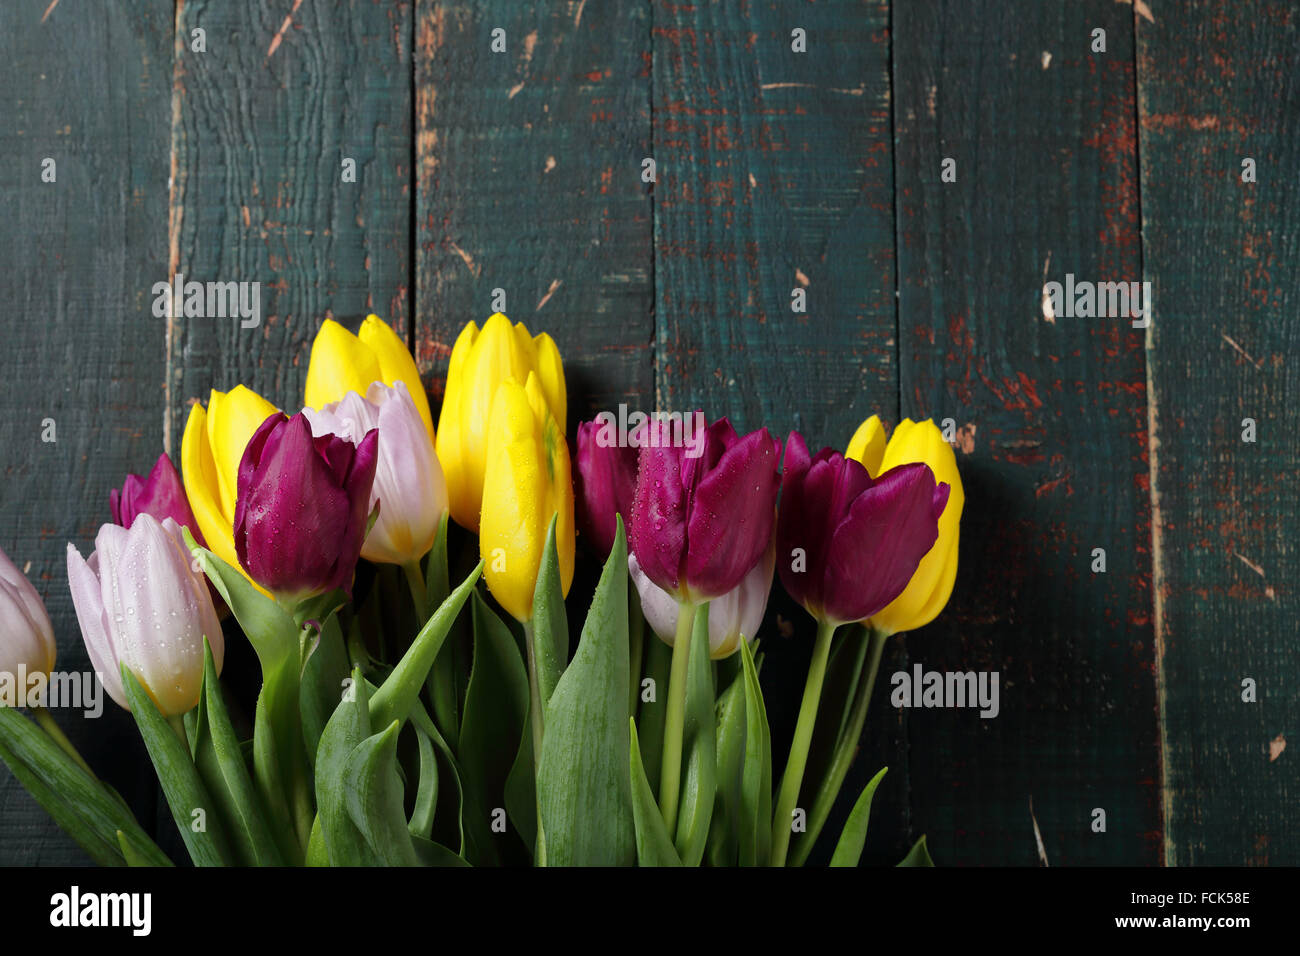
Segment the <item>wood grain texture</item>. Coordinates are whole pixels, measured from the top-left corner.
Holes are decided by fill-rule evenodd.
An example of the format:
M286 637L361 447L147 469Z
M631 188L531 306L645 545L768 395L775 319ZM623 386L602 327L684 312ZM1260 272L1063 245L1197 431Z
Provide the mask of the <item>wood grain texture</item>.
M639 179L641 158L649 154L649 22L645 3L626 0L603 2L435 2L418 0L416 30L418 162L416 352L434 402L440 400L450 348L467 321L483 322L493 311L494 289L505 291L505 315L554 336L564 358L570 396L568 428L624 401L636 409L652 392L653 301L650 204ZM492 52L493 30L504 30L505 52Z
M843 448L860 422L874 412L893 420L897 413L888 3L851 0L805 5L759 0L737 4L656 2L653 6L655 208L656 404L662 410L704 409L710 419L726 414L742 431L765 426L780 438L798 428L814 450L826 444ZM906 818L906 744L898 721L875 715L814 862L824 862L856 794L882 764L892 767L876 798L865 861L891 863L902 857ZM776 588L763 628L764 680L778 777L786 759L812 646L812 619ZM807 312L791 311L794 289L806 293ZM794 52L795 30L802 30L807 52Z
M1300 575L1297 438L1300 427L1300 328L1295 321L1300 255L1300 214L1294 200L1300 149L1300 10L1289 4L1197 2L1176 14L1138 23L1145 272L1153 283L1156 309L1149 335L1159 624L1162 649L1169 864L1259 865L1300 863L1300 763L1281 747L1300 741L1300 644L1296 640ZM1257 703L1242 702L1242 682L1248 677L1257 683ZM1242 441L1245 418L1256 422L1257 441ZM1242 180L1245 158L1256 163L1257 182Z
M411 9L408 0L226 3L184 0L177 3L172 114L173 177L170 210L170 274L181 273L189 280L261 282L262 321L258 328L242 328L238 318L172 319L168 344L168 442L177 451L190 402L243 383L287 410L300 407L311 340L324 317L334 317L354 327L371 310L408 335L410 323L409 266L411 155ZM343 180L343 160L356 160L356 183ZM195 52L195 29L204 31L206 52Z
M58 638L58 670L91 674L67 587L66 546L69 541L89 555L98 526L109 519L108 493L129 471L148 472L161 447L164 326L150 315L150 287L166 267L166 200L172 3L150 0L121 0L92 6L66 5L41 16L48 3L6 3L0 7L0 85L7 97L0 137L0 302L4 303L5 347L0 353L0 467L5 492L0 503L0 546L28 576L45 600ZM155 784L133 721L104 694L104 716L91 721L78 710L56 709L53 714L92 766L125 795L146 829L153 825ZM89 861L0 765L0 864L81 864ZM55 182L42 182L42 162L53 158ZM42 441L50 419L55 441Z
M1162 857L1158 733L1153 644L1144 334L1124 318L1047 318L1040 304L1045 280L1138 281L1141 277L1132 8L1104 0L1046 0L1032 4L911 2L894 7L894 77L900 284L901 414L955 420L966 495L957 586L948 608L934 624L905 638L911 661L941 671L991 670L1001 673L1001 713L986 721L971 710L909 711L913 831L929 833L934 858L944 864L1037 864L1034 815L1051 865L1159 863ZM1106 53L1090 52L1090 34L1096 26L1106 30ZM943 158L956 159L956 182L940 181ZM1094 548L1105 548L1106 573L1091 572ZM1091 831L1095 807L1106 811L1106 833Z

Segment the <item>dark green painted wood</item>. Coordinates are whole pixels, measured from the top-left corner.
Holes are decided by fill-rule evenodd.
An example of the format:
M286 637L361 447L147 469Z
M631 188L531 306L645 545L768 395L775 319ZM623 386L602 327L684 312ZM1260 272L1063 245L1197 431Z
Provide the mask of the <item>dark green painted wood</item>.
M844 447L860 422L874 412L893 420L897 413L888 3L849 0L801 6L767 0L742 5L653 3L655 265L657 406L668 411L702 407L711 419L726 414L745 431L765 424L780 439L797 427L813 447ZM907 748L898 721L876 714L826 833L835 834L861 788L882 764L892 768L877 795L865 861L894 861L906 851ZM777 589L763 630L765 696L771 716L777 777L788 750L813 640L813 621ZM792 311L794 289L806 292L807 312ZM794 52L795 29L803 30L807 52ZM830 857L831 835L814 861Z
M236 318L173 319L169 336L169 447L178 451L189 404L215 388L225 391L241 382L287 410L300 407L311 340L324 317L335 317L353 326L371 310L408 334L411 159L411 20L408 0L381 4L358 0L317 3L227 3L180 0L177 16L172 134L173 166L170 269L191 281L260 281L263 318L260 327L244 329ZM356 160L356 182L343 182L343 159ZM193 51L196 28L205 31L206 53Z
M434 402L440 399L450 348L467 321L483 322L493 311L493 289L505 290L505 315L554 336L564 358L569 391L569 427L623 401L640 408L652 393L651 209L640 182L640 158L649 155L649 19L645 3L620 0L597 3L437 2L418 0L416 31L418 161L416 348ZM492 53L492 32L504 30L505 52Z
M930 833L930 851L940 864L1034 864L1038 859L1030 801L1050 864L1154 864L1162 858L1150 557L1144 334L1124 318L1045 318L1040 304L1044 280L1135 281L1141 279L1132 8L1104 0L1045 0L1035 3L905 3L894 7L894 78L900 281L901 413L954 421L961 431L959 457L967 496L957 587L947 610L933 625L905 638L911 661L941 671L994 670L1001 674L1001 714L984 721L972 710L915 710L907 715L911 752L913 831ZM1106 29L1107 52L1093 54L1088 47L1094 27ZM956 158L957 182L940 181L943 158ZM1106 573L1091 573L1093 548L1106 549ZM1092 832L1094 807L1106 811L1106 833Z
M70 541L88 555L99 524L109 519L108 492L128 471L147 472L161 448L164 326L150 315L150 285L165 271L172 3L121 0L92 7L67 3L41 14L48 4L0 4L0 82L6 105L0 130L0 302L4 303L5 348L0 351L0 469L4 491L0 506L0 544L46 600L59 641L58 670L90 673L67 586L65 545ZM146 829L151 827L156 787L132 720L104 694L104 715L89 721L78 711L55 710L55 717L92 765L127 797ZM0 863L8 865L88 863L87 859L0 765ZM41 182L42 160L54 159L56 182ZM52 419L55 442L43 442L44 420Z
M1196 2L1174 14L1138 23L1145 274L1153 285L1156 309L1150 336L1158 626L1162 647L1168 863L1175 864L1263 865L1300 863L1300 761L1280 747L1300 741L1300 644L1296 639L1300 575L1297 438L1300 427L1300 327L1296 321L1300 218L1294 199L1300 154L1300 9L1288 4ZM1255 159L1258 182L1242 182L1244 158ZM1257 703L1242 702L1242 680L1257 683ZM1257 442L1242 442L1244 418L1256 421Z

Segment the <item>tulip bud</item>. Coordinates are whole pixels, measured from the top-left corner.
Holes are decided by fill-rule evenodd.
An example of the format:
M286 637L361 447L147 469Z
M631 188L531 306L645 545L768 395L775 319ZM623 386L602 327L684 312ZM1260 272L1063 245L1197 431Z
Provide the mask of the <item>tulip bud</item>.
M444 477L430 438L405 383L399 380L393 387L377 381L370 384L364 399L354 391L319 411L303 409L316 439L332 434L356 443L372 430L378 430L377 458L368 511L379 508L377 517L362 545L360 555L372 562L403 564L417 561L431 549L448 506Z
M234 543L233 526L236 503L239 465L248 442L261 424L278 411L267 400L241 385L226 393L212 390L207 409L196 403L192 406L183 437L181 457L185 491L202 536L194 535L226 563L241 570L247 577L248 571L241 567Z
M575 501L578 526L581 533L602 556L608 556L613 547L616 531L616 516L622 515L625 525L630 522L636 486L639 453L638 448L627 445L604 445L599 440L600 427L594 422L584 422L578 425L575 485Z
M811 459L802 436L793 431L787 443L777 535L780 577L787 591L815 618L835 624L862 620L880 611L900 594L937 538L937 521L948 499L949 485L937 484L927 465L911 464L896 467L873 479L862 464L827 447Z
M673 443L664 422L653 423L642 447L629 540L642 570L651 581L683 602L698 603L719 597L736 588L763 555L771 539L779 477L780 444L764 428L740 438L725 417L710 425L699 439L703 446L689 449L684 442Z
M370 385L377 380L391 386L404 382L431 440L434 434L428 399L415 362L405 343L385 321L372 314L367 317L356 336L331 318L324 321L313 343L305 387L305 406L317 409L341 400L351 391L365 396Z
M70 589L87 651L104 688L121 707L129 708L119 672L123 663L138 678L165 717L181 716L198 704L204 665L203 640L206 636L219 672L223 661L224 641L205 579L194 570L179 527L171 517L160 521L142 512L128 529L110 523L100 527L95 550L87 560L69 542L67 560Z
M552 516L556 516L556 541L563 594L567 594L573 578L575 537L574 532L574 502L569 455L562 428L551 413L537 376L530 373L524 387L511 379L500 384L493 404L488 428L487 465L482 500L480 546L485 565L484 576L495 599L519 621L532 619L534 591Z
M235 544L239 559L252 577L287 606L340 587L350 594L353 574L365 533L377 458L378 431L368 431L358 444L333 434L313 439L310 423L302 412L287 419L278 412L267 419L252 437L240 463L234 527Z
M907 418L899 424L886 445L880 421L874 416L860 427L848 449L848 457L861 461L873 476L902 464L923 463L929 467L937 480L950 486L949 498L938 521L937 541L922 560L903 592L885 608L871 616L871 624L878 630L889 634L918 629L933 620L947 603L954 584L957 568L960 517L964 506L964 492L953 449L943 438L940 429L930 420L917 423Z
M16 689L26 686L26 678L39 673L47 679L56 662L57 650L51 623L41 598L28 580L0 549L0 674L10 675L9 687ZM4 699L6 695L0 694L0 706L10 705L17 702Z
M497 312L487 320L481 332L473 321L467 323L453 347L437 434L437 452L446 476L451 517L463 527L478 532L483 501L490 418L499 385L509 379L522 384L533 374L546 406L563 434L566 425L567 399L561 357L549 334L531 335L523 322L512 326L505 316Z
M139 513L147 513L159 520L170 517L179 525L189 528L197 543L207 546L186 496L179 474L168 456L164 453L159 456L149 475L143 478L135 474L128 474L121 490L115 489L110 490L110 506L114 523L128 528Z
M741 639L752 642L760 626L766 610L775 568L775 544L774 540L761 559L730 592L709 602L709 618L710 657L715 660L727 657L738 649ZM630 555L628 561L629 573L637 589L645 618L660 639L673 647L680 606L676 598L653 583L641 569L635 555Z

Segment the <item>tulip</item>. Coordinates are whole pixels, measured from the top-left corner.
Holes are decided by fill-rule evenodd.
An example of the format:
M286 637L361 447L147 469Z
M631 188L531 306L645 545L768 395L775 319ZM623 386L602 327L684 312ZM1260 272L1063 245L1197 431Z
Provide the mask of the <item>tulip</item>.
M781 579L787 591L815 617L831 625L862 620L882 610L901 593L937 537L937 521L947 501L949 486L936 483L930 468L922 463L897 466L873 479L863 464L826 448L811 459L801 435L792 433L787 449L782 489L781 514L777 529Z
M483 501L489 438L489 420L500 384L511 379L522 384L535 374L539 391L562 436L566 427L567 401L562 363L557 347L548 334L531 335L523 322L512 326L506 316L497 312L488 319L481 331L473 321L467 323L453 346L437 433L437 452L446 476L451 517L463 527L478 532Z
M556 516L556 541L563 593L567 594L573 578L575 538L574 529L574 501L569 454L562 427L552 414L537 374L529 374L525 386L508 379L499 386L491 411L488 433L486 476L483 489L480 545L489 589L503 608L522 623L533 617L533 597L551 519Z
M672 443L662 422L650 425L650 442L642 447L629 538L632 550L647 578L685 604L697 604L731 592L759 560L770 543L779 478L780 445L764 428L740 438L725 417L707 427L698 456L692 457L684 443Z
M597 422L584 422L578 425L575 485L575 499L578 527L583 537L588 539L601 555L608 556L613 547L616 531L616 516L622 515L625 525L630 521L637 480L639 449L631 445L603 444L598 440L599 426Z
M103 686L118 704L129 710L120 674L124 664L141 683L164 716L175 719L198 704L204 666L203 642L206 637L219 672L223 661L224 641L205 579L194 570L179 527L171 517L160 521L142 512L128 529L105 523L97 533L95 550L87 560L69 542L67 560L70 588L86 648Z
M405 384L431 440L434 435L433 422L427 396L413 357L403 341L385 321L372 314L365 319L356 336L331 318L324 321L313 343L305 388L305 406L317 409L341 400L351 391L364 396L372 382L381 381L388 385Z
M709 602L709 624L710 658L715 660L728 657L738 649L741 639L752 642L764 617L775 569L775 549L773 545L733 590ZM669 647L674 645L679 606L675 597L657 586L642 571L634 554L628 560L629 573L638 592L642 609L653 630Z
M372 430L378 430L377 458L368 511L379 507L378 516L361 546L361 557L373 562L406 565L420 560L432 547L448 505L443 474L431 441L405 383L399 380L393 387L377 381L370 384L365 397L350 391L341 401L330 403L321 410L304 409L315 438L333 434L356 443Z
M340 588L350 595L352 578L365 534L377 461L378 430L369 430L357 444L333 434L313 439L310 423L302 412L289 419L277 412L263 422L248 444L239 467L234 536L239 561L254 579L289 607L309 597Z
M937 539L937 522L947 502L950 486L938 483L926 464L902 464L873 477L862 463L826 448L811 458L802 436L794 432L787 443L777 535L781 579L788 592L818 620L818 630L787 765L783 775L772 823L772 865L784 865L789 847L792 815L800 792L834 632L840 623L862 620L882 610L901 593ZM865 455L875 440L869 432L861 437Z
M233 527L236 504L239 466L248 442L261 424L270 416L277 413L277 409L259 395L241 385L226 393L212 390L206 411L198 402L192 406L183 436L181 457L185 492L206 546L228 564L248 574L240 565L234 542Z
M735 590L768 550L771 540L779 478L780 445L763 428L740 438L725 417L707 427L693 442L673 441L665 422L651 422L642 441L629 542L642 574L678 602L664 731L660 783L660 810L671 833L677 821L689 648L695 606Z
M178 471L164 452L158 458L148 476L143 478L135 474L128 474L121 490L115 489L110 490L110 506L114 523L128 528L139 513L147 513L159 520L170 517L180 526L188 527L199 544L206 544L187 498Z
M46 681L56 662L57 650L51 623L41 598L29 581L0 549L0 675L8 675L14 689L27 686L27 678L33 675L43 675ZM0 694L0 706L13 703Z
M903 592L883 609L871 615L870 625L877 631L886 635L920 628L934 619L946 605L952 590L957 570L959 525L964 503L964 492L953 449L943 438L939 429L930 419L917 423L908 418L900 423L886 445L883 427L875 415L857 429L846 455L861 462L873 477L900 465L919 462L928 465L938 481L948 484L950 490L947 502L939 519L937 541L922 560Z

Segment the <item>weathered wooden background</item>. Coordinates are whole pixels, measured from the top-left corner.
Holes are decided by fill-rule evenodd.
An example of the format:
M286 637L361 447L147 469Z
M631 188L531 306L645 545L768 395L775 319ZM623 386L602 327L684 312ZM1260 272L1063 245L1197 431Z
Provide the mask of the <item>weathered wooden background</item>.
M1300 641L1297 636L1300 308L1300 11L1289 1L761 0L221 0L12 0L0 6L0 382L1 544L44 594L60 635L61 668L87 669L66 586L65 542L88 548L113 486L178 444L188 403L241 381L287 407L300 403L309 344L323 316L354 323L375 310L410 337L436 401L454 334L505 289L508 315L554 334L567 360L574 421L616 404L706 411L842 447L867 414L954 419L967 498L956 594L936 624L891 642L882 675L908 667L999 670L1002 713L892 710L881 691L847 792L888 763L866 856L887 863L923 832L940 864L1259 864L1300 862L1300 752ZM150 286L178 272L202 280L261 281L264 322L153 319ZM74 738L152 824L156 788L132 724L110 704L103 721L64 720ZM1156 305L1148 331L1119 318L1045 317L1041 286L1068 273L1093 281L1151 281ZM0 864L67 863L85 858L0 769ZM778 753L787 741L812 635L805 616L777 600L765 645ZM791 289L806 290L808 312L791 313ZM643 158L657 162L657 183L641 182ZM1106 549L1106 573L1091 572L1093 549ZM506 53L490 52L493 29L505 30ZM343 159L356 160L357 182L342 182ZM43 159L56 160L57 181L41 181ZM791 51L794 29L806 31L807 53ZM943 159L956 160L956 182L941 181ZM1241 700L1246 677L1258 684L1257 702Z

